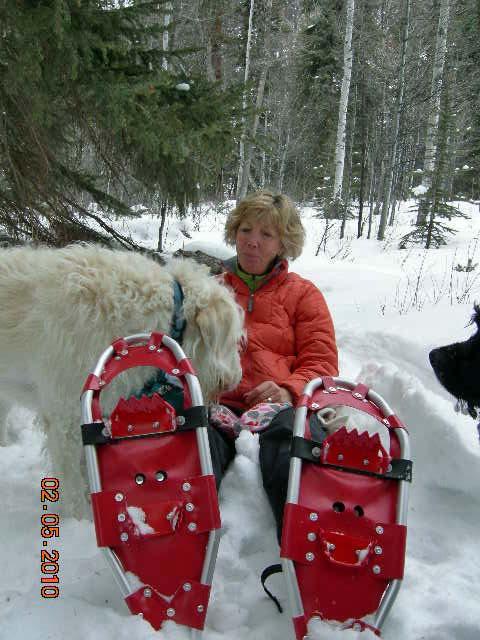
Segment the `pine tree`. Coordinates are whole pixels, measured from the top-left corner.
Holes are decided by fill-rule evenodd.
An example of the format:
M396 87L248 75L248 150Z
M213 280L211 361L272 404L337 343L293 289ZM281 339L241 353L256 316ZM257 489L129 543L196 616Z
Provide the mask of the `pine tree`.
M232 149L232 130L238 96L233 90L225 94L220 87L199 77L186 76L177 61L181 51L163 51L163 2L131 2L126 6L104 0L8 0L0 6L1 39L0 43L0 160L3 170L0 176L0 222L9 233L17 237L30 236L47 242L60 243L79 238L104 235L87 230L93 221L111 235L114 231L90 205L95 202L103 211L131 215L128 205L129 193L137 188L157 192L183 210L188 203L197 201L199 185L210 180L221 158ZM167 71L161 67L167 56L171 63ZM117 234L117 239L125 245L129 242Z
M449 193L448 188L449 162L450 148L449 141L451 140L454 126L454 120L451 106L452 98L450 94L448 82L445 82L441 103L441 108L437 134L436 159L435 168L432 175L431 186L423 198L428 211L428 216L421 224L417 224L415 228L401 239L399 248L405 248L409 242L425 242L425 248L437 247L447 244L448 235L456 233L454 229L446 223L456 217L466 217L459 209L448 202Z
M306 26L301 34L297 67L297 77L296 98L293 102L295 116L293 136L297 141L297 148L302 151L299 154L297 172L303 176L302 189L309 199L314 195L316 204L323 207L331 198L333 185L331 161L338 116L343 38L340 28L343 6L342 2L327 3L311 0L305 3L307 14L304 19Z

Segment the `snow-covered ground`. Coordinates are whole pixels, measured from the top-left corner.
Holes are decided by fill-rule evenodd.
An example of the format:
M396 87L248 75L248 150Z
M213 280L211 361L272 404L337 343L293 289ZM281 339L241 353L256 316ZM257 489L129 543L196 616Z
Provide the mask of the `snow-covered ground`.
M331 231L326 251L314 256L325 226L308 208L302 211L309 237L304 253L291 267L316 283L326 296L336 325L342 377L365 381L381 394L409 427L414 455L414 482L411 490L406 575L399 597L382 631L386 640L477 640L480 636L480 556L478 548L480 517L480 448L473 420L454 412L452 400L435 379L426 356L432 347L467 338L474 330L467 325L475 298L480 301L479 266L470 272L455 269L479 262L480 214L478 206L461 205L470 218L453 223L459 231L444 248L427 252L419 248L396 250L396 240L408 229L413 215L405 202L398 215L401 225L383 242L355 238L355 221L349 222L347 238L341 243ZM63 519L60 524L60 597L54 600L40 598L40 482L51 470L32 416L19 407L8 416L14 441L0 450L0 467L2 471L2 505L0 519L0 640L187 640L189 633L170 622L157 634L144 620L130 616L96 545L92 522ZM279 561L274 524L260 481L257 437L243 432L237 443L237 456L222 484L220 497L223 528L204 640L284 640L294 637L288 613L279 614L260 586L259 575L264 567ZM205 210L196 223L169 220L166 249L205 247L221 256L233 253L222 244L223 213ZM131 235L141 244L155 246L159 220L146 216L129 223ZM337 632L322 623L311 629L311 638L349 640L359 635L352 631ZM269 584L286 606L287 599L281 576L273 576ZM375 637L367 631L359 637L366 639Z

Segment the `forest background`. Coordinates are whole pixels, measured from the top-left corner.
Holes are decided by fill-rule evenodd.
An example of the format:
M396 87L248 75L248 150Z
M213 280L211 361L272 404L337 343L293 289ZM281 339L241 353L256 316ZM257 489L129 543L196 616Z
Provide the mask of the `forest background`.
M333 230L343 236L347 219L357 217L357 235L383 240L400 202L415 196L414 225L399 243L421 242L427 249L448 242L451 217L462 214L452 201L480 200L480 1L471 0L243 0L232 3L221 0L130 0L1 0L0 9L0 239L5 245L30 239L57 246L78 240L91 240L135 248L135 241L119 232L115 222L121 216L135 217L147 212L159 217L158 248L161 252L166 216L201 216L200 202L216 207L264 186L289 193L296 202L314 207L324 231L317 253Z

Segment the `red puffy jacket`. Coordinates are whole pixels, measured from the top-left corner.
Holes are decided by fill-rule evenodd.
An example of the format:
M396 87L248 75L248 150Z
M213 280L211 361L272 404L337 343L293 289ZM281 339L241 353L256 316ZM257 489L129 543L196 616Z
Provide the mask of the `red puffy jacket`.
M255 292L251 293L248 287L235 272L236 258L226 263L227 270L224 276L225 283L235 291L237 301L245 311L246 345L241 355L243 375L240 383L233 391L222 394L220 401L224 404L241 409L247 409L243 399L243 395L266 380L271 380L291 393L295 402L308 381L322 375L334 376L338 374L338 358L333 323L323 295L313 283L288 270L287 259L277 263L271 273Z

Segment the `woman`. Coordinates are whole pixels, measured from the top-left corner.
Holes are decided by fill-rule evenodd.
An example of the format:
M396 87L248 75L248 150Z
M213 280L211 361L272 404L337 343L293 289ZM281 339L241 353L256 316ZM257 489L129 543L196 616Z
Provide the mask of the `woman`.
M242 355L243 378L235 390L222 394L220 402L239 416L253 407L270 405L272 418L270 424L260 434L260 464L264 485L276 519L279 538L288 482L290 440L293 426L293 407L308 381L322 375L335 376L338 372L338 359L332 320L323 296L313 283L288 270L288 258L296 259L303 249L305 234L298 212L288 196L260 190L242 200L228 216L225 232L226 243L236 246L236 256L226 263L225 281L235 292L237 301L245 311L246 342ZM212 458L216 476L218 481L234 454L234 447L215 429L211 439Z

